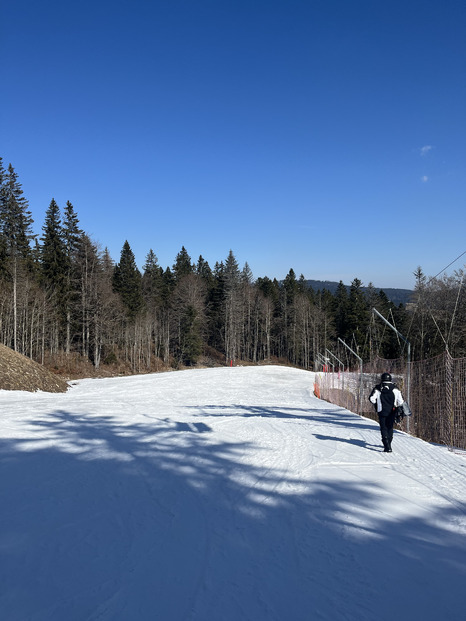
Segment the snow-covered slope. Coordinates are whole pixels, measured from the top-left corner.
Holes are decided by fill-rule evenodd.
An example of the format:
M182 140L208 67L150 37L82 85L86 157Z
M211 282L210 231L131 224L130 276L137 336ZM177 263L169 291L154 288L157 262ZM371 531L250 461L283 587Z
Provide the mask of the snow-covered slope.
M396 431L392 454L383 454L377 424L313 397L313 373L280 367L195 370L126 378L80 381L64 395L0 391L1 418L0 433L0 617L5 621L269 621L348 620L369 621L464 620L466 611L466 458Z

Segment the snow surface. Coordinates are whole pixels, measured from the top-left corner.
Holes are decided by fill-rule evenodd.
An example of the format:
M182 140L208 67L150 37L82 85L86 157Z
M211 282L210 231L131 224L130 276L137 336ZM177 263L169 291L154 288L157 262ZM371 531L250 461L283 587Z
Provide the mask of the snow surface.
M396 431L391 454L383 454L376 423L313 397L313 373L274 366L196 370L77 382L65 395L0 391L1 416L0 443L0 616L3 621L245 621L352 620L365 621L444 621L466 619L466 457Z

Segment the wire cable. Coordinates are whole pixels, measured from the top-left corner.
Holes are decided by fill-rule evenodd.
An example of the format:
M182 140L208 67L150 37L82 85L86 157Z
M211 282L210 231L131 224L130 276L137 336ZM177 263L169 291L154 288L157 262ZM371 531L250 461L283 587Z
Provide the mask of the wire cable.
M466 251L465 251L461 254L448 265L439 272L438 273L438 274L430 278L426 285L430 283L433 279L437 278L439 275L445 271L459 259L464 255L466 254Z
M460 285L458 291L457 299L456 300L454 312L453 311L452 318L450 328L447 339L447 349L448 347L448 343L450 342L450 338L453 326L454 320L458 306L458 304L463 283L464 277L464 273L463 271Z

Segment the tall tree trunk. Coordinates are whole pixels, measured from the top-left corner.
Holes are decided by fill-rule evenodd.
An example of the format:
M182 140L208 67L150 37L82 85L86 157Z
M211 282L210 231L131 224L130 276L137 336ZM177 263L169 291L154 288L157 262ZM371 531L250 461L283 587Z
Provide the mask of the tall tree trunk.
M17 261L15 256L13 262L13 343L14 347L13 348L16 353L17 349Z

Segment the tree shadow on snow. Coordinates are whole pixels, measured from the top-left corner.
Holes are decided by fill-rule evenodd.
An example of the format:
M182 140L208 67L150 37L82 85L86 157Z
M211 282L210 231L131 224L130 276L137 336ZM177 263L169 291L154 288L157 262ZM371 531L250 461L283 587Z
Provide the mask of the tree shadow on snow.
M271 418L282 419L303 420L310 423L317 422L321 422L343 428L347 428L349 422L359 430L365 429L370 430L378 429L377 423L370 424L367 419L342 408L339 410L318 410L314 411L303 408L260 406L242 405L235 404L226 406L218 405L208 405L202 406L202 412L199 416L209 416L230 415L241 416L247 418ZM190 407L189 405L187 409L191 409L198 411L199 407Z
M465 506L442 505L427 514L409 515L394 522L382 505L387 500L382 478L379 485L364 480L297 479L273 464L265 449L259 449L252 442L219 442L205 424L183 427L184 423L156 419L122 426L121 419L113 416L81 415L64 409L28 422L28 436L1 440L0 608L8 621L303 621L313 619L412 620L413 615L426 621L447 618L455 621L464 602L465 536L456 534L451 525L464 518ZM244 408L244 415L315 420L315 417L287 409ZM250 457L264 450L264 466L252 465ZM396 589L396 597L386 597L386 590Z
M358 446L364 449L380 452L383 448L381 444L370 444L363 440L357 439L353 439L343 438L336 436L328 436L320 434L313 434L316 439L323 440L329 440L335 442L340 442Z

